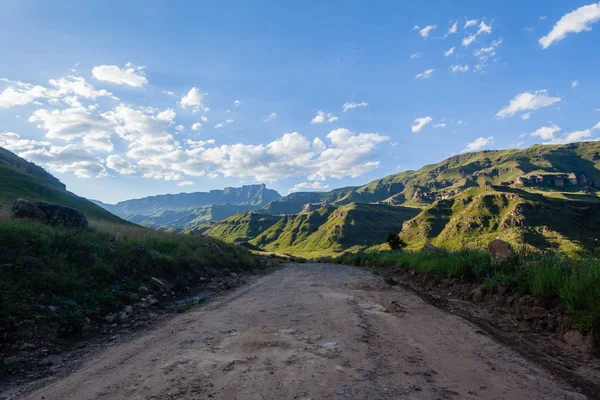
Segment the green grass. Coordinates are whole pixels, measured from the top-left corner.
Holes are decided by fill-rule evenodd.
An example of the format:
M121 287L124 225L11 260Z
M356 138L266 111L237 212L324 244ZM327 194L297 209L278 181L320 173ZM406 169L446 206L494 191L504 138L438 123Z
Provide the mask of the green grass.
M27 220L17 220L2 218L0 222L0 325L5 332L23 324L57 323L62 334L75 334L80 331L86 319L95 320L119 309L132 301L131 295L136 292L142 283L150 287L158 285L150 278L155 277L169 282L175 291L197 284L201 279L224 275L226 269L239 272L261 267L261 262L242 247L229 245L207 237L173 234L149 230L144 228L110 222L93 222L90 227L79 232ZM111 244L111 238L116 231L123 233L124 241ZM223 250L216 249L215 244Z
M345 254L334 259L338 263L382 269L390 272L399 267L404 269L433 274L448 278L461 277L489 286L501 284L515 291L534 296L548 306L561 303L569 314L573 315L575 324L584 331L592 330L600 336L600 259L590 257L573 260L555 253L524 252L512 255L510 262L506 265L497 265L493 264L487 251L466 249L452 251L444 250L430 252L418 251L382 252L351 254Z

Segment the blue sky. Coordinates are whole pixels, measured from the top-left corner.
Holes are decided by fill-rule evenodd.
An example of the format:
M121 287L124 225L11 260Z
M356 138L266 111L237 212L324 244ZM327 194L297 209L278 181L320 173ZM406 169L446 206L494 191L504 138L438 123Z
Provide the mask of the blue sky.
M514 2L449 1L211 2L83 2L77 1L43 2L23 0L2 2L0 53L0 145L49 169L78 195L110 202L162 193L198 191L262 182L286 195L291 190L321 190L359 184L403 170L418 168L461 152L597 139L600 135L600 46L600 4L588 1L542 1Z

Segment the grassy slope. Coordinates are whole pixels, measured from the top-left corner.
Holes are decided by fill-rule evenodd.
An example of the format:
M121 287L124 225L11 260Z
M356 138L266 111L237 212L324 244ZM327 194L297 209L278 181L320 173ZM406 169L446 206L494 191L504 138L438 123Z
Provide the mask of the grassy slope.
M398 231L404 222L417 214L419 210L402 207L394 207L386 205L353 203L338 207L325 207L315 211L301 213L295 216L287 216L282 218L270 228L250 242L267 250L294 254L306 257L316 257L328 255L345 250L363 248L383 242L389 233Z
M526 243L542 249L556 249L570 253L588 249L593 249L600 245L597 240L600 229L600 219L594 217L600 210L600 204L550 198L521 190L502 187L482 187L470 189L450 199L439 201L405 224L399 236L408 243L411 248L420 248L427 240L436 245L456 249L466 247L479 248L484 247L492 240L498 238L514 243Z
M23 169L2 161L6 156L6 150L0 148L4 152L0 152L0 210L9 211L15 200L20 197L33 201L47 201L73 208L74 208L85 214L88 219L92 221L96 220L127 224L128 223L89 201L65 190L58 180L50 175L46 176L39 173L30 173ZM13 157L17 157L14 154L10 153ZM41 167L35 167L42 171Z
M228 242L244 242L256 237L279 221L281 217L266 214L254 213L240 213L220 221L212 223L208 229L202 231L203 234Z

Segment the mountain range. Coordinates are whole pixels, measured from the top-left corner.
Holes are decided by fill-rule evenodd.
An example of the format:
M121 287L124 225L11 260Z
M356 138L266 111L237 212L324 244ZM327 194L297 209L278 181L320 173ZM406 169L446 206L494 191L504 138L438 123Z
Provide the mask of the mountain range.
M362 186L341 188L326 192L312 192L294 193L272 202L258 212L234 216L201 229L202 233L229 241L244 241L267 250L285 252L306 256L330 255L345 251L367 250L384 242L388 233L396 233L412 248L419 248L428 242L449 248L484 247L493 239L502 238L515 244L527 244L539 249L557 249L568 252L590 251L599 248L600 227L598 190L600 186L600 142L585 142L565 145L539 145L520 150L484 151L453 156L439 163L425 166L419 170L402 172L370 182ZM279 216L276 222L271 216Z
M326 192L296 192L283 197L263 184L203 192L162 195L124 201L113 205L88 201L67 191L62 183L41 168L0 148L0 208L8 209L16 197L51 201L78 209L93 218L123 222L122 218L134 223L158 229L207 235L223 240L265 250L309 257L326 256L348 251L367 251L381 248L390 232L396 234L411 248L420 248L427 242L448 248L483 247L492 239L501 238L515 244L526 244L539 249L556 249L570 253L596 251L600 246L600 197L600 142L585 142L563 145L537 145L526 149L487 151L455 155L439 163L377 179L362 186L346 187Z
M265 185L246 185L239 188L228 187L223 190L212 190L208 192L200 192L160 195L123 201L113 205L94 200L95 203L116 215L138 224L157 229L172 230L190 230L205 222L218 221L238 213L262 208L269 203L282 197L276 190L267 189Z

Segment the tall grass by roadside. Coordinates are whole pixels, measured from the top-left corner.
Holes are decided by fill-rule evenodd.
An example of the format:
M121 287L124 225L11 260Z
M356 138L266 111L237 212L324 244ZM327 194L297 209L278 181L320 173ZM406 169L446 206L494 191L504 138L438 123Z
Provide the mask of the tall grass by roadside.
M26 220L0 218L0 334L16 329L24 324L49 323L58 323L63 334L77 333L86 321L102 318L107 314L116 311L134 299L139 287L143 284L151 288L157 284L153 277L166 281L176 291L186 286L193 286L203 278L208 279L226 274L226 270L238 272L258 267L263 263L245 249L201 236L181 235L154 231L129 224L116 224L92 221L90 228L77 231ZM122 233L122 239L112 241L115 232Z
M438 274L447 278L462 277L489 286L501 284L521 293L535 296L548 305L558 301L562 303L566 311L574 316L574 325L583 331L600 330L600 262L598 258L569 259L556 254L547 254L520 252L513 254L508 264L497 265L493 263L487 251L467 249L455 251L444 250L411 252L407 251L352 254L346 254L336 258L335 262L352 265L393 270L398 268Z

